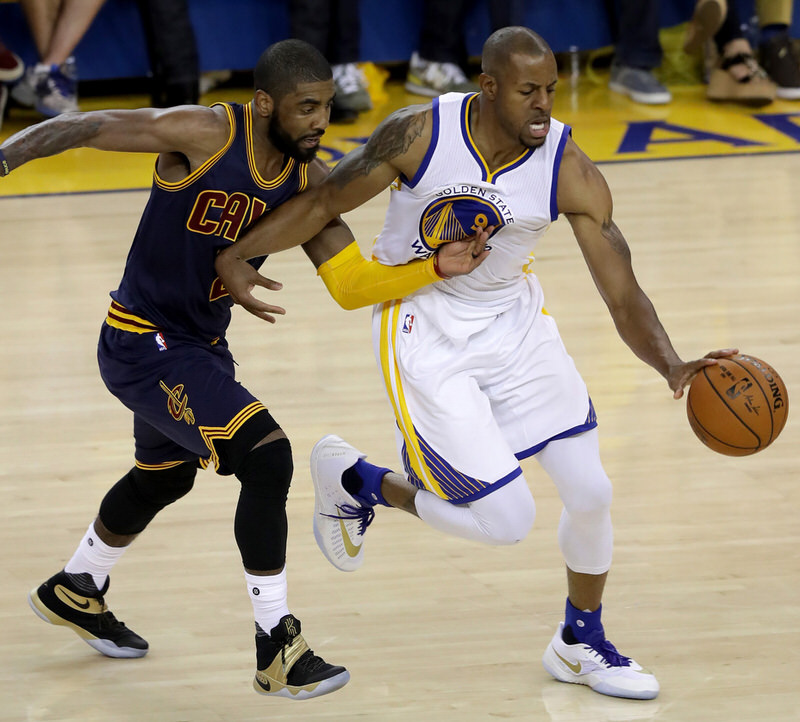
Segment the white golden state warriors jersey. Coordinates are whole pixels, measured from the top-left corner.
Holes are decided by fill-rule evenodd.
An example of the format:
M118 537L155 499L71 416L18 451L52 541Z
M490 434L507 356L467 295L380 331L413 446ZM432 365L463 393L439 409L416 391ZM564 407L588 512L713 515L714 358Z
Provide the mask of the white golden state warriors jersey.
M430 256L441 243L468 237L478 227L496 226L496 230L488 242L491 251L487 259L469 275L441 281L417 291L413 296L435 314L446 333L463 338L487 326L498 315L509 309L524 295L533 295L533 307L542 310L541 288L529 269L534 249L539 239L558 215L556 196L558 171L570 128L553 118L543 146L527 149L511 162L497 169L490 169L473 141L469 123L470 106L478 96L474 94L449 93L433 100L433 126L430 146L414 178L400 178L399 188L393 188L383 228L375 243L372 256L385 265L397 265Z

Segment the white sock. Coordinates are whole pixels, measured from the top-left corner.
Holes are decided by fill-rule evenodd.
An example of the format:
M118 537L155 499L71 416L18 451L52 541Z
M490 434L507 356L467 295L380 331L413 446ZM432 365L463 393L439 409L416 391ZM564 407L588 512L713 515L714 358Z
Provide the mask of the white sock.
M289 614L287 599L288 590L285 567L279 574L268 576L256 576L245 572L248 594L254 609L255 620L264 632L269 633L285 615Z
M103 587L112 568L128 547L112 547L103 542L96 533L92 522L72 557L67 563L64 569L68 573L73 574L90 573L95 583L99 591Z

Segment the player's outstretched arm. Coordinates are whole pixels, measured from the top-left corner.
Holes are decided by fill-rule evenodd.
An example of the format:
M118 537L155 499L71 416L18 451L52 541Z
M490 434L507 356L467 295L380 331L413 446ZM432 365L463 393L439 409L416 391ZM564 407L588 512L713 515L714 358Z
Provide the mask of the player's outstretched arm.
M182 106L168 109L105 110L80 113L66 113L33 125L11 136L0 147L0 175L4 175L32 160L58 154L67 150L84 147L110 151L160 153L179 153L186 157L194 168L201 164L226 142L229 132L227 116L223 109L198 106Z
M411 178L421 162L430 141L430 106L416 106L399 110L387 117L376 129L365 144L346 154L322 183L288 201L269 213L264 215L233 245L218 256L217 271L225 283L236 264L227 264L235 258L243 261L281 251L308 242L338 216L361 205L392 184L401 173Z
M256 256L267 255L301 244L322 276L332 296L345 308L353 308L403 296L437 280L470 272L486 258L484 230L469 239L451 245L427 261L416 261L401 267L389 267L364 260L349 230L339 215L365 202L390 185L401 173L411 178L421 163L430 141L430 106L401 109L388 117L376 130L365 145L349 153L330 174L319 160L308 169L312 188L265 215L233 245L219 254L215 264L217 273L234 301L259 317L267 308L251 293L256 286L264 286L266 279L252 269L247 260Z
M712 351L701 359L685 362L680 359L659 319L651 301L640 287L633 271L629 246L612 218L613 205L610 192L602 174L570 138L566 147L558 179L557 199L559 211L564 213L570 223L595 283L608 308L620 336L636 355L655 369L665 378L676 399L682 397L684 388L702 367L718 363L716 359L736 353L734 349Z

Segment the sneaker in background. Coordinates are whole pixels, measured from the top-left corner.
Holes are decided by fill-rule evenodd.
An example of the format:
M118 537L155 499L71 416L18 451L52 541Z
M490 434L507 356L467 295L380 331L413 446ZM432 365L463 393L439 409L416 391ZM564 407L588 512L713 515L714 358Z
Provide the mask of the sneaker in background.
M63 113L78 111L77 94L77 69L74 59L70 58L61 65L36 65L36 85L35 89L36 99L34 105L37 111L50 118Z
M21 78L25 71L25 66L21 58L0 43L0 82L5 83L12 83Z
M800 100L800 58L787 32L777 34L760 45L760 64L777 87L776 94L778 98L790 100Z
M609 83L609 87L612 91L629 96L633 101L644 104L665 104L670 102L672 97L669 91L655 76L650 70L616 64L612 64Z
M430 97L434 97L449 92L475 92L479 89L477 85L469 81L462 69L456 63L428 61L420 57L416 51L411 56L405 88L408 92Z
M632 699L653 699L658 695L660 687L654 675L642 667L632 659L621 655L600 630L590 634L585 642L578 642L562 621L542 658L544 668L558 681L586 685L601 694Z
M106 605L103 596L108 589L110 580L106 581L102 589L98 590L89 574L67 574L63 570L29 593L29 603L34 612L43 620L52 624L69 627L88 644L106 656L118 658L134 658L144 656L148 650L148 643L115 618Z
M336 95L334 104L342 108L349 109L357 113L372 109L372 103L367 88L366 78L363 73L355 63L333 64L332 69Z
M28 108L32 108L36 102L36 86L38 81L37 70L37 66L28 66L21 77L10 89L10 98L19 105ZM48 66L40 66L45 70Z
M301 623L292 615L285 615L268 634L256 623L256 637L257 671L252 685L259 694L279 696L295 700L301 700L330 693L343 687L350 680L350 673L343 667L329 664L311 651L301 634Z

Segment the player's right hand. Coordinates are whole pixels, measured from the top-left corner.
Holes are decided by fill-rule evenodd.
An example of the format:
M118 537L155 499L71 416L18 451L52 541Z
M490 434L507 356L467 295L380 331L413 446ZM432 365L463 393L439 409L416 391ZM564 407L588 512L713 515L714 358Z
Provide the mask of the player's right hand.
M240 305L254 315L270 323L276 323L275 315L285 315L286 311L281 307L265 303L254 296L252 292L254 288L258 286L272 290L278 290L282 289L282 284L262 275L246 261L235 254L233 246L217 255L215 262L215 269L226 290L236 304Z

